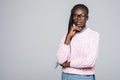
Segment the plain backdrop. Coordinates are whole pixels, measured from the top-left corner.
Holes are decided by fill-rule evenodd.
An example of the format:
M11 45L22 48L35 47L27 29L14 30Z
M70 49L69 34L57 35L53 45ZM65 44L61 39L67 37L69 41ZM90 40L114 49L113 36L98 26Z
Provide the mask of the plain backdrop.
M119 64L120 58L120 48L119 50L120 42L120 35L119 37L120 31L120 4L120 0L0 0L0 80L61 80L61 71L59 66L56 70L55 68L56 60L56 53L58 49L59 43L62 36L67 33L67 29L70 12L71 8L76 4L81 3L87 5L90 11L89 15L89 19L87 23L87 27L89 27L94 30L100 33L100 45L99 56L96 63L96 79L99 80L120 80L120 62Z

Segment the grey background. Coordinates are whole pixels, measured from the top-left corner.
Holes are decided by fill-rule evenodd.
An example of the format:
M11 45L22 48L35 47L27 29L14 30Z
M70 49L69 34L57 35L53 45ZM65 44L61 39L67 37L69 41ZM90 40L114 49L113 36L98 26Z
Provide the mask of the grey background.
M120 40L119 33L120 27L120 8L119 10L120 4L120 0L0 0L0 80L60 80L61 76L60 66L56 69L54 69L56 61L56 53L58 49L60 39L67 31L67 27L71 8L76 4L81 3L82 3L86 4L89 8L90 12L89 16L89 21L87 22L87 26L100 33L100 50L96 65L96 79L99 80L120 80L120 75L119 77L120 71L120 65L118 61L120 60L119 55L120 57L120 48L119 50Z

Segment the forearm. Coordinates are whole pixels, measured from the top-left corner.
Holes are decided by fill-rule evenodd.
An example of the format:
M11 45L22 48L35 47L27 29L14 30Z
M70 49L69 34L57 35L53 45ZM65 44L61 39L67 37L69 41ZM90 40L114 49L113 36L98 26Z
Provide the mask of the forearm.
M72 38L70 35L67 35L65 39L64 44L69 45L71 41L71 37Z
M70 45L67 45L63 42L65 42L65 38L67 37L64 36L61 41L59 47L57 54L57 60L59 64L62 64L69 58L70 54Z
M79 58L71 61L70 66L70 67L77 68L91 68L95 66L96 58L97 57L87 57L83 59L79 59Z

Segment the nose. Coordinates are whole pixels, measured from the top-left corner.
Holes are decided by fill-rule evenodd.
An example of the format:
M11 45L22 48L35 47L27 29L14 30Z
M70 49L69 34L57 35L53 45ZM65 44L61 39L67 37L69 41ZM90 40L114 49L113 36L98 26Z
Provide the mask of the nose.
M81 17L79 16L78 15L77 20L81 20Z

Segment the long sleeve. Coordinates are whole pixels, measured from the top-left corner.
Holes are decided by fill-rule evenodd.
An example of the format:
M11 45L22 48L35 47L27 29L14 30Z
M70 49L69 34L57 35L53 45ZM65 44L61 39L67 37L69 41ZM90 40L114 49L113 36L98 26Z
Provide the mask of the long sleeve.
M70 45L68 45L64 44L65 38L66 37L63 37L59 45L59 48L57 54L57 60L59 64L61 64L67 61L70 55Z
M95 35L91 35L94 36L93 40L92 40L88 49L88 55L87 53L86 57L82 58L77 58L71 61L70 66L74 68L90 68L95 66L96 59L98 55L99 39L99 34L98 33Z

